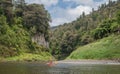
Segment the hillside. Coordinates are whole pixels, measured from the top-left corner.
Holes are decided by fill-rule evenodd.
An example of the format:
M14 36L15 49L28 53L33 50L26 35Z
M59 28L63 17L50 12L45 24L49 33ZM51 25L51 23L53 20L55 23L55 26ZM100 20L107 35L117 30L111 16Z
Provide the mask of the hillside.
M35 4L31 4L29 5L25 3L25 0L19 0L12 2L14 0L1 0L0 3L0 61L25 61L30 60L28 61L45 60L49 60L50 57L52 57L50 53L49 52L49 48L48 44L49 36L48 32L49 30L49 23L50 19L49 14L45 9L43 5ZM40 38L42 39L39 39Z
M83 13L80 17L76 19L76 20L69 23L66 23L57 27L51 32L50 45L52 55L53 55L58 59L64 59L68 56L69 56L72 51L76 50L77 47L86 45L99 39L101 39L115 33L119 33L120 26L119 19L120 2L119 0L117 1L112 1L110 0L108 4L103 4L100 6L99 6L98 10L96 10L92 9L92 12L90 14L86 15L85 15L84 11Z
M78 47L76 51L75 49L74 53L73 51L68 58L69 59L115 59L115 60L119 59L120 61L120 35L111 35L111 36L98 40L97 41L84 46Z

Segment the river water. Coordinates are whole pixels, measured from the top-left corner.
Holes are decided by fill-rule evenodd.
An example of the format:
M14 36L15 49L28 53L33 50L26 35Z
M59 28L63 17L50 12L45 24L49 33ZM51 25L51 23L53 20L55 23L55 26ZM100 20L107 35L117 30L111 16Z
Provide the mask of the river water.
M12 63L0 63L0 74L120 74L120 65L116 65L110 64L112 65L108 64L110 65L104 64L95 64L97 65L93 64L74 64L60 63L52 67L47 66L45 63L39 63L35 62L31 63L16 63L10 62Z

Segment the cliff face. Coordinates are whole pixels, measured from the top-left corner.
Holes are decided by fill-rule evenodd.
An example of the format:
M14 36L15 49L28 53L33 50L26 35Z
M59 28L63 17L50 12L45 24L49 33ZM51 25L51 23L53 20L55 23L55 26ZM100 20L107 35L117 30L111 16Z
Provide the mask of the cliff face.
M43 46L49 48L49 44L45 39L44 34L38 35L40 34L36 34L32 37L32 41L37 43L38 44Z

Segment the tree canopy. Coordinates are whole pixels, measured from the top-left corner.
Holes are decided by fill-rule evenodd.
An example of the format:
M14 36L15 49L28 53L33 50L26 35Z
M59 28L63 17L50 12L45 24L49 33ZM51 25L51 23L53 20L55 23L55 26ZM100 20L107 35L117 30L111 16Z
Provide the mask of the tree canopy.
M41 45L39 45L36 43L32 42L32 36L37 33L38 34L44 34L46 40L50 39L49 38L49 32L48 34L49 29L49 25L50 17L49 13L45 9L43 5L37 4L33 4L27 5L25 2L25 0L0 0L0 56L5 57L11 57L20 55L22 53L29 53L40 54L42 52L46 52L47 48Z
M119 0L117 1L112 1L110 0L108 4L103 4L100 6L99 6L98 10L96 10L92 9L92 12L90 14L86 15L85 15L84 11L83 13L80 17L76 19L76 20L69 23L66 23L61 26L59 26L55 28L54 27L54 31L53 29L51 33L52 35L50 36L52 36L50 40L51 52L53 55L60 59L63 59L63 55L65 59L66 57L67 56L79 46L82 46L90 43L99 39L101 39L110 35L114 33L114 34L119 33L120 27L119 28L120 24L120 11L119 13L120 7L120 2Z

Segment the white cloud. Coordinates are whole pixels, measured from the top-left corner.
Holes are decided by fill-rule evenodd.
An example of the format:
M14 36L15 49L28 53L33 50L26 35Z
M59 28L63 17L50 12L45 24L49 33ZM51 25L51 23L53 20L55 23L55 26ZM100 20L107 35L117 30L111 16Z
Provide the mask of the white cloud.
M77 3L75 4L80 4L87 5L88 6L93 4L95 2L92 0L62 0L65 2L71 1Z
M67 11L69 15L76 17L79 17L84 11L87 15L88 14L90 13L92 8L88 6L84 6L81 5L77 6L77 7L72 9L68 9L68 11Z
M52 27L53 26L54 26L66 23L70 22L76 19L77 18L84 12L87 14L89 14L90 13L92 8L88 6L84 6L80 5L74 8L70 8L64 9L59 7L55 7L51 12L51 14L56 14L56 16L53 16L52 21L52 23L50 23Z
M58 0L26 0L27 3L32 3L43 4L48 7L52 5L56 5L58 2Z
M81 4L86 6L86 5L96 9L99 8L97 7L104 3L108 3L109 0L99 0L98 2L94 0L64 0L62 1L67 2L71 1L76 3L77 4ZM111 0L114 1L118 1L116 0Z
M63 0L65 2L74 2L79 6L77 6L74 8L72 8L68 6L66 8L62 8L58 5L56 4L58 4L59 1L63 1L61 0L26 0L26 2L33 3L44 4L47 9L49 9L49 11L52 17L52 21L51 24L50 22L51 26L55 26L66 23L70 22L74 20L79 17L82 13L83 11L87 14L89 14L90 13L92 8L93 8L97 9L98 7L99 6L104 3L108 3L109 0L99 0L99 2L95 2L94 0ZM48 8L52 5L57 5L57 6L58 7L52 7L52 9L50 9ZM111 1L115 1L117 0L113 0Z
M62 24L70 22L67 18L53 18L53 20L51 24L50 22L51 26L63 25Z

